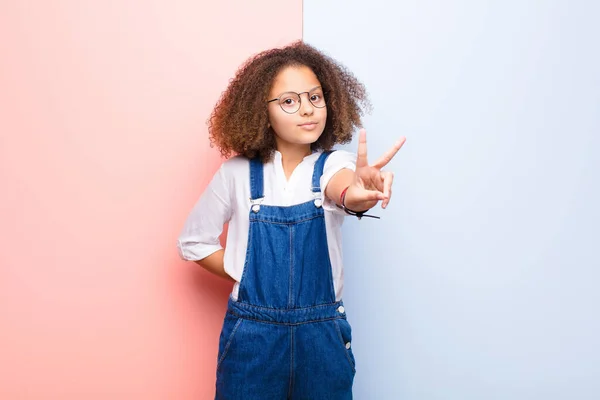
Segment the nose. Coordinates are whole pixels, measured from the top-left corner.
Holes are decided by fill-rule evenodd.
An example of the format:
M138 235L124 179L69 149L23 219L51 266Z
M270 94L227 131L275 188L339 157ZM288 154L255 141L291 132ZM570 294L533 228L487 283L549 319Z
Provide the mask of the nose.
M300 104L300 111L301 115L312 115L314 112L314 107L310 101L309 99L309 95L308 93L304 93L300 95L301 99ZM307 95L304 99L303 95Z

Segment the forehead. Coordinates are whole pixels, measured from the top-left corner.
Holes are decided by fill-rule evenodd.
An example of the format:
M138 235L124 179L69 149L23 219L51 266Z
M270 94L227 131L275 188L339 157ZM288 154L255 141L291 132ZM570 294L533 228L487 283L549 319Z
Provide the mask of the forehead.
M303 66L288 66L281 70L276 76L273 81L271 89L271 94L277 94L290 91L295 92L303 92L308 91L316 87L322 85L314 73L309 67Z

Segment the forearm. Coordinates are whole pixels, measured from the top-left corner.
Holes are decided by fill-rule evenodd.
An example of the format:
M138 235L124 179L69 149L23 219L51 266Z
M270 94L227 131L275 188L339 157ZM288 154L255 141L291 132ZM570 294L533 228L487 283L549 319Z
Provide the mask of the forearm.
M354 170L344 168L339 171L332 177L327 185L325 192L325 196L340 206L340 198L342 191L352 184L354 177Z
M194 262L202 267L208 271L214 274L233 282L235 280L231 276L226 273L224 269L224 250L222 249L200 260Z

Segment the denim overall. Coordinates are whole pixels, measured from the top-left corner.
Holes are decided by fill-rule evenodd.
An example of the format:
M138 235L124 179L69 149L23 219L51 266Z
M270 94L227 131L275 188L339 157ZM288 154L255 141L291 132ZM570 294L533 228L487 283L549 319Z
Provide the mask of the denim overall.
M250 161L251 206L248 245L244 270L240 283L237 302L230 298L220 338L217 370L216 399L272 400L289 399L351 399L354 374L354 358L350 348L351 332L342 302L336 302L327 243L320 179L329 152L323 152L315 164L312 179L312 189L315 199L298 205L284 207L260 204L263 198L263 163L256 159Z

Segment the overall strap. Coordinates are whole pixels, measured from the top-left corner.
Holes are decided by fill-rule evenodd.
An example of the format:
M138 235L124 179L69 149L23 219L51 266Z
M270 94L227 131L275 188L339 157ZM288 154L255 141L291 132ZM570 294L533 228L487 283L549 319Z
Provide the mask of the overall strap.
M251 196L251 200L256 200L264 197L264 180L263 165L262 161L259 156L255 158L250 160L250 182Z
M251 200L256 200L264 197L264 180L263 163L259 157L250 160L250 178ZM313 193L321 193L320 183L320 179L323 173L325 163L332 151L324 151L315 162L312 179L312 189Z
M313 172L312 181L312 193L321 193L320 183L320 179L323 173L325 163L327 159L332 152L333 151L324 151L315 163Z

